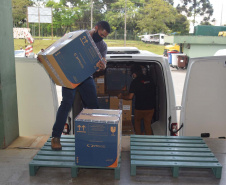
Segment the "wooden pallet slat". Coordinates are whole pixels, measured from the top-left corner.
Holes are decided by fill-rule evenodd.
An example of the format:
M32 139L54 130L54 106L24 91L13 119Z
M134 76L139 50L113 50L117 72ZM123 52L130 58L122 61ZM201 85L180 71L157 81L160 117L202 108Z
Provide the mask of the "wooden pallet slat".
M192 162L190 161L196 162L194 161L199 162L218 162L218 160L214 157L192 157L176 156L149 156L131 155L131 159L133 160L137 160L152 161L175 161L173 162L180 161L185 161Z
M207 148L209 147L205 144L199 144L191 143L193 144L187 143L155 143L149 142L151 143L144 142L146 143L141 142L143 143L139 142L131 142L130 145L133 146L151 146L166 147L182 147L197 148Z
M196 136L191 137L189 136L169 136L153 135L131 135L131 137L135 139L135 138L137 139L141 138L139 139L166 139L175 140L173 139L180 140L199 140L203 141L204 140L200 137Z
M143 155L141 156L149 155L156 156L154 155L161 156L182 156L180 155L185 156L191 156L195 157L193 156L202 157L207 157L214 156L214 154L213 153L197 152L186 152L164 151L145 151L134 150L130 151L131 155Z
M77 177L79 169L84 168L106 169L109 169L114 171L114 175L115 179L120 179L120 161L121 163L120 159L118 165L116 168L101 167L95 166L79 166L75 164L75 140L74 136L65 135L61 137L62 150L60 151L53 151L51 148L51 137L50 137L41 149L29 164L29 170L30 176L35 176L40 167L50 167L71 168L71 177L73 178Z
M72 138L62 138L60 139L61 143L74 143L74 139ZM50 138L46 141L49 142L51 143L51 138Z
M215 157L214 155L205 143L202 138L198 137L162 136L155 136L135 135L131 135L131 147L130 145L131 152L131 176L136 175L136 168L141 166L154 167L168 167L172 168L173 177L178 177L180 168L208 168L212 169L214 174L216 178L221 178L222 166Z
M32 159L34 160L49 161L63 161L67 162L65 161L70 161L74 162L75 160L73 155L72 157L66 156L47 156L41 155L37 155Z
M161 138L163 139L159 138L142 138L144 139L140 138L135 138L133 137L129 140L132 142L140 142L144 143L146 142L151 143L149 142L154 143L184 143L199 144L205 144L205 142L204 141L199 139L195 140L181 139L171 139L167 138L169 139L165 138L167 139Z
M40 155L49 156L75 156L75 151L72 152L68 151L51 151L53 150L49 151L40 150L37 154L40 156Z
M68 151L75 152L75 147L64 147L63 145L63 151ZM51 147L52 146L44 146L40 149L43 151L53 151Z
M208 148L194 148L178 147L156 147L140 146L131 146L131 148L130 146L131 150L138 150L142 151L140 150L147 151L174 151L189 152L210 152L210 149Z
M68 142L65 143L61 142L62 147L74 147L75 145L75 143L66 143ZM46 146L51 146L51 142L47 142L43 145Z

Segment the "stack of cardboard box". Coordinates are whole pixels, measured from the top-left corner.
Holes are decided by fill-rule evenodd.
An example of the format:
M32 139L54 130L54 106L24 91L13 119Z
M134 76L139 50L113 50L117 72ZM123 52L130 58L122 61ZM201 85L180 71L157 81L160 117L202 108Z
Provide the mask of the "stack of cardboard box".
M109 95L105 93L105 77L106 76L103 75L99 76L95 78L94 77L95 81L96 88L98 99L97 97L98 101L99 107L101 109L109 109L110 107L110 102Z
M122 110L122 130L123 134L134 134L134 128L132 122L132 100L122 100L117 98L119 97L115 96L110 96L110 109L118 109Z
M119 100L117 96L120 93L128 93L130 84L132 80L132 78L130 74L130 68L124 65L118 66L112 66L112 64L108 64L108 65L104 74L98 74L98 73L94 75L98 98L99 106L101 109L108 107L111 109L118 110L122 110L122 129L123 133L128 134L134 134L134 130L132 122L132 100ZM106 105L108 101L109 105Z
M96 90L98 95L100 96L105 95L105 82L104 75L100 76L96 78L95 77Z
M109 96L99 96L97 97L99 108L102 109L110 109L110 101Z
M106 86L105 88L107 93L108 93L113 96L123 92L128 92L130 84L132 80L132 78L130 74L130 68L127 67L123 65L124 66L113 67L109 66L106 70Z

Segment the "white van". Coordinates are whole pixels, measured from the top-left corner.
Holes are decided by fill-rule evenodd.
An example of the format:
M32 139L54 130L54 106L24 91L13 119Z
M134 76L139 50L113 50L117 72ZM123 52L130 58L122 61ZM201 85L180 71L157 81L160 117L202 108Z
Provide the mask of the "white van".
M151 43L153 40L154 35L153 34L150 34L146 35L142 35L141 37L141 41L145 42L146 43Z
M160 34L155 34L154 33L152 42L156 44L164 45L165 44L164 39L165 34L159 33Z
M180 121L183 125L183 129L181 131L181 135L188 136L200 136L200 135L213 138L225 138L226 134L226 97L225 99L226 91L226 55L222 56L217 56L197 58L193 58L189 60L189 64L187 70L184 87L182 99L182 103Z
M175 97L172 78L170 68L167 59L163 57L147 51L140 50L140 53L136 54L130 54L131 50L127 53L125 48L118 47L118 51L123 50L125 54L107 54L107 67L106 72L109 67L115 66L116 69L125 67L130 68L133 64L138 63L142 65L145 70L145 73L150 76L153 80L156 88L156 98L155 115L153 119L152 128L155 135L176 135L179 127L177 124ZM110 46L108 49L108 53L111 53L112 48ZM173 124L173 128L174 134L172 131L172 122ZM106 80L105 83L109 83Z
M147 51L136 51L132 52L133 48L128 49L119 47L118 50L124 52L116 52L117 48L113 48L114 52L109 47L108 52L112 51L112 54L107 54L107 69L111 67L116 69L122 67L130 68L133 64L138 63L144 67L144 72L153 78L156 88L156 113L152 122L152 127L154 135L173 135L196 136L209 136L213 138L225 137L226 133L226 82L226 56L216 56L190 59L186 76L182 100L182 105L176 105L175 100L175 96L171 72L167 59L163 57ZM56 116L57 107L56 86L54 86L49 76L42 66L35 59L21 58L16 59L17 89L18 91L18 102L20 129L26 128L28 130L25 135L49 134ZM82 106L77 101L81 98L78 96L74 105L74 118L79 112ZM35 130L29 127L33 127L30 122L37 122L38 127ZM177 113L181 113L180 122L177 119ZM35 111L29 107L36 107ZM44 118L51 118L51 121L46 119ZM73 132L73 124L71 129Z
M113 64L116 66L125 65L130 66L136 63L138 63L145 67L151 75L155 82L156 86L156 110L158 114L157 119L153 120L152 128L155 135L173 135L196 136L209 136L213 138L224 137L226 136L226 97L225 99L226 91L226 56L196 58L190 59L185 81L182 100L182 105L176 105L173 83L170 68L168 62L164 57L145 51L140 51L139 54L107 54L108 67ZM177 112L180 113L180 123L177 119Z

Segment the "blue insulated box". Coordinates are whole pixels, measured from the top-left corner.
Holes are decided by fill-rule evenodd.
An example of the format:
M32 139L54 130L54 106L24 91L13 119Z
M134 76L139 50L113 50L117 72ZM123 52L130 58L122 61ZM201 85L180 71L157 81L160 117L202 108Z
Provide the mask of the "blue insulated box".
M109 114L105 111L98 110L100 111L95 111L95 108L92 114L92 109L86 109L89 111L87 112L82 111L75 120L75 157L76 165L85 166L109 167L114 168L118 166L118 161L120 156L121 140L121 111L119 115L113 114Z
M95 72L98 68L97 62L101 60L104 61L88 31L74 31L76 32L71 32L67 34L50 46L43 52L38 55L39 60L41 61L48 72L56 84L62 86L70 88L74 88Z

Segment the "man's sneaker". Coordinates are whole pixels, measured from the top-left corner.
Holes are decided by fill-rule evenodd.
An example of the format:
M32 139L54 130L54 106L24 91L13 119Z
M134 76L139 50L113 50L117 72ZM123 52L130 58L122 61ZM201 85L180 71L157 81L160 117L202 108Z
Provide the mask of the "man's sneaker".
M56 137L53 137L51 140L51 146L52 150L56 150L57 151L62 150L62 147L60 143L60 138Z

